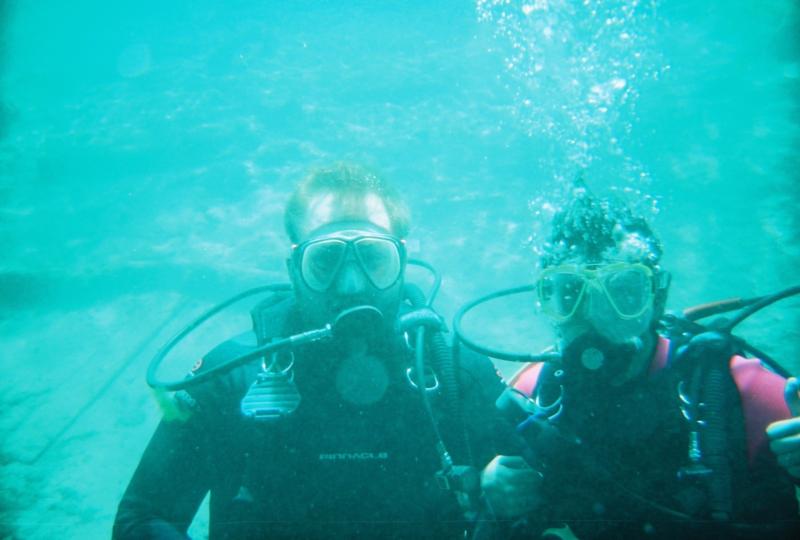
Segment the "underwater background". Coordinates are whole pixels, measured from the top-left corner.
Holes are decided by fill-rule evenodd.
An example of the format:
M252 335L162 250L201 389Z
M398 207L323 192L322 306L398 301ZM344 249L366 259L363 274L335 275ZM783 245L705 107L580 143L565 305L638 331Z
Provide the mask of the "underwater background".
M286 280L282 210L294 183L312 167L346 160L376 168L401 188L412 208L411 254L432 263L445 277L436 306L449 319L464 302L496 289L529 283L535 278L536 252L571 180L581 173L593 192L621 196L649 219L664 243L663 265L672 275L670 309L733 296L758 296L800 283L800 257L800 9L794 0L707 2L630 0L324 1L69 2L0 0L0 362L0 538L108 538L116 505L160 416L143 378L149 360L164 341L207 308L249 287ZM552 338L529 298L476 310L469 320L482 342L507 349L540 351ZM772 355L794 374L800 372L800 303L790 298L749 319L737 332ZM207 342L247 327L246 305L237 320L208 329ZM200 514L191 532L202 539L205 519ZM516 366L499 365L509 375Z

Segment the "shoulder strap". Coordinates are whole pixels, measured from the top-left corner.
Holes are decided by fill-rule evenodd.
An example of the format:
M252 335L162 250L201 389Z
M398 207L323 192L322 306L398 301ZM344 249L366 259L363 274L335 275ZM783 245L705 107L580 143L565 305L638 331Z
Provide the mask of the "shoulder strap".
M265 344L274 338L282 335L288 326L289 318L295 304L293 296L291 292L279 292L268 297L254 307L251 311L251 317L254 331L259 346Z

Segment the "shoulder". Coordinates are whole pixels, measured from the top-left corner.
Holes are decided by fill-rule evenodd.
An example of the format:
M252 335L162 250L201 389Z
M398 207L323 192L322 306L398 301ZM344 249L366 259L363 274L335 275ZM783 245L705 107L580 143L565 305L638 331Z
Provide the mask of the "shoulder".
M458 361L459 368L467 375L471 376L478 379L500 379L500 376L491 359L486 356L473 351L465 347L461 347L459 352Z
M747 397L753 404L757 404L759 408L775 416L776 420L783 416L789 416L789 411L783 397L783 392L786 381L783 377L766 368L758 358L746 358L737 355L730 358L730 371L742 397Z
M505 388L502 378L491 359L486 356L475 352L465 347L460 347L459 354L458 367L460 371L460 384L465 392L469 392L478 388L482 393L494 398L500 395Z
M275 293L261 302L251 311L252 329L241 333L217 345L198 359L188 376L196 376L225 364L230 361L252 351L260 345L286 333L287 326L293 323L291 314L294 306L293 298L288 293ZM246 392L259 369L259 362L253 361L225 372L190 389L188 393L193 400L219 402L220 399L234 399L238 401Z
M244 394L253 377L252 371L259 369L251 363L236 367L186 390L177 397L188 403L196 412L221 411L234 407L238 407L238 402ZM213 348L196 362L189 375L190 378L222 365L253 350L258 345L254 331L249 331L238 335L219 344Z
M254 331L248 331L242 333L219 344L213 348L198 360L192 370L192 374L201 373L207 370L218 366L232 359L252 351L258 345Z

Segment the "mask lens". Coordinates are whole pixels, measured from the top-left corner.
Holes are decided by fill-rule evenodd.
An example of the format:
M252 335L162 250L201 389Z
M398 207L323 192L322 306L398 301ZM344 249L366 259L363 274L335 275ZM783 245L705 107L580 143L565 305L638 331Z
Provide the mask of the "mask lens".
M395 283L400 276L402 269L401 255L397 244L388 238L367 237L357 240L355 244L357 256L364 272L377 289L386 289Z
M302 254L301 267L302 276L309 288L320 292L328 289L333 281L346 253L347 243L338 239L328 239L311 243L306 246Z
M632 267L616 271L606 276L602 282L609 300L621 316L628 317L636 317L642 314L649 306L652 300L652 280L651 275L644 267Z
M581 298L586 281L582 275L571 272L562 271L552 273L542 278L539 283L539 297L543 310L550 315L559 318L568 318L573 315Z

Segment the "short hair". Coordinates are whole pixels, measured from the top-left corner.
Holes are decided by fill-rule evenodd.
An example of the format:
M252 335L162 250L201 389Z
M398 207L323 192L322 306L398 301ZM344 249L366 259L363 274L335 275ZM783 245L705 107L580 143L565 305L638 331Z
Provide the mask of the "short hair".
M406 204L398 192L379 174L358 165L339 163L334 165L313 170L302 180L298 183L287 204L284 216L284 223L287 234L292 242L300 242L302 233L301 229L307 218L310 202L314 197L329 194L333 196L336 206L335 219L361 219L365 217L364 198L369 195L374 195L384 203L389 219L389 232L400 238L407 236L410 220L410 213Z
M569 200L554 216L549 241L542 247L540 263L542 268L559 264L569 260L579 260L586 263L600 263L608 259L608 251L617 247L629 262L639 262L655 268L662 256L662 246L660 241L655 235L644 217L635 214L628 205L618 198L596 196L590 192L583 180L579 178L572 188Z

